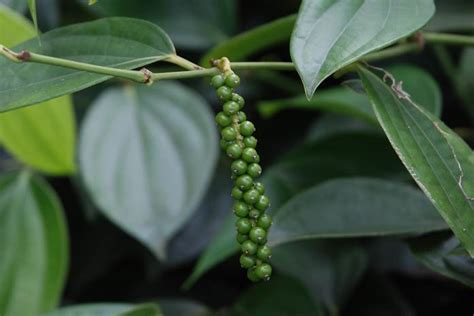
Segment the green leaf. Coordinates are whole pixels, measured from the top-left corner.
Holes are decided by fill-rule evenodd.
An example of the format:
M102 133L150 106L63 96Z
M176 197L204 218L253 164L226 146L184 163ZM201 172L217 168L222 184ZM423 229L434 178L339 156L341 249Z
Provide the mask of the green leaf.
M327 307L333 315L336 315L340 309L350 296L353 290L367 268L368 258L364 249L355 243L323 240L308 240L282 245L277 247L273 250L272 263L279 271L298 280L305 285L309 292L315 300L321 300Z
M270 212L277 213L280 207L292 197L298 193L316 184L332 178L352 176L400 177L400 173L404 171L396 155L391 152L390 146L383 136L363 133L351 133L333 136L315 143L298 147L290 153L283 157L281 161L267 170L262 180L266 188L266 194L270 197L271 203ZM206 272L238 251L238 246L235 241L235 217L230 213L221 230L213 239L199 259L191 275L185 283L186 288L190 287ZM383 162L374 165L373 161ZM315 164L319 168L314 168Z
M243 60L255 53L272 46L288 41L291 35L296 19L296 15L290 15L259 26L246 32L240 34L226 41L220 43L204 55L201 59L200 64L205 67L208 67L210 60L220 58L224 56L229 58L232 61Z
M208 316L212 315L210 310L206 307L194 301L181 299L159 299L159 305L165 316Z
M221 42L227 39L229 35L235 31L236 25L236 0L188 0L185 2L180 2L173 0L135 0L131 1L109 0L101 0L95 5L89 8L100 15L105 16L122 16L133 17L148 20L157 24L169 34L176 46L189 49L204 49Z
M129 86L125 89L109 89L97 100L88 114L81 129L80 154L79 158L82 177L90 194L103 213L123 229L146 245L157 257L164 258L166 243L188 219L199 204L211 179L217 156L217 142L214 122L208 107L199 95L176 83L164 82L154 86Z
M166 58L175 53L173 45L167 35L157 26L148 22L127 18L107 18L69 26L51 31L41 35L41 47L35 38L15 47L16 52L24 49L50 56L64 58L76 61L105 66L128 69L140 67ZM32 63L14 63L4 58L0 58L0 68L3 75L0 79L0 111L5 111L29 105L81 90L104 81L111 77L103 75L88 73L71 69Z
M325 314L321 305L317 301L313 301L306 290L301 283L288 278L274 277L271 282L260 283L252 287L239 298L233 307L230 313L231 316L275 316L302 315L321 316Z
M97 0L89 0L89 4L88 2L89 5L93 5L97 3Z
M40 104L34 107L27 108L12 112L0 114L0 143L8 149L19 160L36 169L49 174L69 174L74 172L75 168L74 156L75 140L75 121L71 97L65 96L60 98L51 100ZM10 46L34 36L35 30L29 21L7 8L0 5L0 29L5 30L0 35L0 43Z
M303 95L286 99L263 101L256 105L261 115L265 118L271 117L283 109L294 108L323 111L335 113L357 118L369 123L377 124L377 120L367 96L356 92L345 87L336 87L317 92L310 101ZM423 106L436 116L440 116L442 105L442 98L441 91L437 83L429 73L422 69L411 65L404 65L402 64L389 67L390 72L402 80L404 88L412 97L415 101Z
M436 0L436 12L434 16L426 26L424 29L431 31L442 31L446 32L461 31L474 31L474 3L470 0Z
M366 236L374 236L395 235L426 232L445 229L446 225L429 201L418 190L406 185L377 179L356 177L331 180L315 186L295 196L281 207L274 217L274 223L268 237L268 243L272 246L298 240L320 238L342 238Z
M304 0L301 5L295 29L292 35L290 48L292 59L303 82L307 98L310 99L321 82L336 71L360 58L370 52L388 45L399 39L409 35L423 26L433 15L435 8L432 0L400 0L395 3L390 0L371 1L367 0L346 1L326 0Z
M28 6L36 31L37 34L39 34L38 22L37 18L36 1L37 0L28 0Z
M447 277L458 281L474 289L474 259L470 258L467 254L464 255L456 253L460 245L459 240L454 237L446 236L446 234L435 234L413 239L409 241L410 247L417 260L430 269Z
M27 5L27 0L0 0L0 6L1 8L2 4L7 6L11 8L13 10L17 12L22 12L26 9ZM1 19L0 22L1 24Z
M474 154L467 144L441 121L413 102L400 89L396 82L390 87L374 74L365 68L360 67L359 72L372 103L380 123L396 152L414 179L431 201L470 254L474 257L474 237L471 233L474 229Z
M27 172L0 177L0 249L2 249L2 257L0 264L0 315L9 315L36 316L53 308L58 304L65 280L68 262L68 245L67 228L60 203L54 192L46 182L39 178L34 177Z
M66 307L56 310L43 316L162 316L158 305L154 304L149 304L135 305L129 304L107 303L98 303L94 304L86 304Z

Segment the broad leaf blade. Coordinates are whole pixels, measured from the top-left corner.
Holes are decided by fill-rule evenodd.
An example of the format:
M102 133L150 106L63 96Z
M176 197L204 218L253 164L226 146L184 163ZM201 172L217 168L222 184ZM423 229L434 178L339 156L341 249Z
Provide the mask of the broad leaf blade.
M135 305L129 304L107 303L97 303L93 304L87 304L64 307L49 313L43 316L162 316L158 305L154 304L149 304Z
M291 41L291 55L305 88L306 96L310 99L321 82L333 73L370 52L388 45L399 39L409 35L423 26L433 14L435 9L432 0L381 0L377 1L369 0L343 1L331 0L304 0L301 5L298 17Z
M274 223L270 231L268 239L270 245L276 245L298 240L324 238L342 238L366 236L374 236L395 235L426 232L445 229L446 225L429 201L417 190L409 186L392 182L370 178L355 178L331 180L315 186L295 196L280 208L274 217Z
M86 118L81 130L80 157L81 173L89 192L101 211L122 228L150 248L158 257L165 258L165 244L187 220L198 205L206 190L210 180L217 156L217 143L214 123L210 111L200 96L180 85L174 83L164 82L154 86L130 86L126 89L112 89L105 92L96 102Z
M474 155L469 146L442 122L406 97L401 90L391 88L373 73L364 68L360 67L359 74L362 79L380 123L396 152L415 180L432 202L471 255L474 256L474 206Z
M3 176L0 180L0 249L3 249L0 265L0 315L14 315L35 316L52 309L58 304L65 280L68 261L68 242L65 222L62 209L58 199L48 184L26 172L18 175Z
M174 48L169 38L158 26L145 21L127 18L109 18L69 26L51 31L40 36L41 42L40 47L36 38L15 47L14 50L19 51L25 49L36 53L104 66L128 69L140 67L163 59L175 53ZM55 97L81 90L106 80L111 77L54 66L30 63L14 63L4 58L0 58L0 68L3 74L9 74L0 77L0 112L9 110L51 99Z
M36 169L49 174L69 174L74 172L75 168L74 156L75 140L75 120L72 105L72 100L68 95L60 98L51 100L32 107L12 112L0 114L0 143L4 146L19 160ZM0 35L0 43L11 46L34 36L35 31L31 23L19 15L5 7L0 6L0 29L5 30Z
M246 32L240 34L228 40L221 43L208 52L204 57L202 57L200 62L203 67L208 67L211 60L220 58L224 56L229 58L232 61L243 60L261 50L277 44L285 42L290 38L296 19L296 15L290 15L262 25Z

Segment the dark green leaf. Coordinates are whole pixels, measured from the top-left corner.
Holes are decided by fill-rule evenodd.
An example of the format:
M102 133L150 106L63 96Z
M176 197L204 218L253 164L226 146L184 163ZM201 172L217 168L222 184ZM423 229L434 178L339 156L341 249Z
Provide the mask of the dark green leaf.
M176 46L191 49L204 49L221 42L227 39L229 35L234 32L236 24L236 10L235 0L188 0L184 1L168 0L135 0L131 1L111 0L102 0L90 8L101 15L108 16L125 16L145 19L157 24L169 34Z
M36 0L28 0L28 6L30 13L31 16L37 33L39 33L37 15L36 4Z
M366 0L347 1L325 0L304 0L301 5L298 17L291 41L291 53L292 59L304 84L306 95L309 99L322 81L336 71L360 58L370 52L388 45L399 39L409 35L423 26L433 15L435 8L432 0L400 0L393 4L391 0L370 1Z
M243 60L263 49L288 41L291 35L296 19L296 15L290 15L257 27L221 43L208 52L201 60L201 65L207 67L209 66L209 60L216 59L226 56L232 61Z
M474 2L470 0L436 0L436 13L431 21L426 25L425 29L431 31L474 31Z
M474 288L474 259L470 258L467 254L458 254L458 248L460 245L459 240L454 237L446 236L446 234L435 234L426 236L411 240L409 243L412 251L417 259L428 268L449 278L456 280L470 287Z
M325 304L332 314L336 315L340 309L350 296L352 291L360 279L366 269L368 261L367 254L363 248L354 243L346 242L323 240L310 240L287 244L276 247L273 251L272 264L280 271L295 278L305 285L309 292L315 300L320 300Z
M380 123L398 155L415 180L432 202L471 255L474 256L474 237L471 233L474 228L474 154L465 142L437 118L410 100L395 82L390 87L374 74L365 68L360 67L359 72L372 103Z
M305 288L297 281L290 279L276 277L270 282L261 283L251 288L239 298L232 309L230 315L235 316L287 316L291 315L298 316L304 316L308 315L315 316L325 315L322 306L316 301L312 300Z
M64 58L76 61L118 68L131 69L162 60L175 53L173 45L167 35L156 25L140 20L125 18L109 18L69 26L51 31L40 36L41 46L36 38L14 47L14 51L25 49L50 56ZM102 75L83 72L61 67L30 63L15 63L2 57L0 61L0 68L3 74L0 79L0 111L5 111L51 99L55 97L81 90L106 80L111 77Z
M209 184L217 155L217 142L214 124L211 113L200 96L180 85L168 82L163 82L154 86L130 86L125 89L112 89L105 92L96 102L86 118L81 130L80 157L81 172L89 192L101 211L118 225L150 248L158 256L164 259L166 243L188 219L198 205Z
M210 310L206 307L196 302L188 300L178 299L159 299L159 305L162 311L164 316L210 316L211 314Z
M353 91L344 87L338 87L329 89L318 91L311 100L307 100L303 95L292 98L260 102L257 107L262 116L265 118L271 117L283 109L294 108L332 112L358 118L370 123L377 124L377 120L375 116L367 96ZM396 65L388 68L393 75L403 81L403 87L411 96L413 100L421 105L435 115L439 117L441 113L442 101L441 91L437 83L430 74L420 68L410 65Z
M36 106L12 112L0 114L0 143L19 160L36 169L49 174L69 174L75 171L75 121L71 97L65 96L42 103ZM0 43L11 46L35 36L35 31L30 22L18 14L5 7L0 6L0 29L5 30L0 35Z
M29 172L1 177L0 179L0 248L2 252L0 263L0 315L9 315L36 316L53 308L58 304L65 280L68 262L68 243L67 230L60 202L48 184L41 179L33 177Z
M410 186L382 180L367 178L348 178L331 180L315 186L295 196L281 207L274 217L274 222L268 238L270 245L277 245L297 240L319 238L342 238L362 236L377 236L427 232L445 229L446 225L429 201L422 193Z
M49 313L44 316L162 316L162 315L158 306L154 304L146 304L138 305L111 303L98 303L94 304L87 304L65 307Z

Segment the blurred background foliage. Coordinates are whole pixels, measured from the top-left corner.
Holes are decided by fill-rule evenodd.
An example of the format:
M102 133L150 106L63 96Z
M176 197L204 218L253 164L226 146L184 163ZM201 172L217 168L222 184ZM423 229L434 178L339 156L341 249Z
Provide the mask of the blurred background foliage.
M254 72L239 72L242 79L240 92L246 99L248 116L255 122L267 187L275 216L283 217L286 211L314 224L307 240L285 234L290 223L276 222L274 261L276 276L272 281L256 285L250 284L238 264L231 209L229 163L217 150L217 129L213 126L212 114L220 108L207 79L194 79L178 83L158 83L155 89L146 92L119 80L113 80L72 95L74 114L69 97L64 97L61 107L48 105L64 125L55 122L53 132L38 128L25 133L54 133L61 146L42 155L42 146L36 146L34 162L26 149L36 145L27 142L21 147L22 137L9 144L16 130L2 127L24 121L40 106L13 118L0 115L0 138L5 149L0 154L0 168L4 174L21 168L22 163L48 174L47 185L29 173L21 173L16 180L8 177L0 183L0 204L9 206L11 195L5 193L18 181L26 191L19 196L38 209L45 203L53 203L58 213L61 208L49 192L51 185L62 203L69 236L57 244L69 241L69 269L62 298L50 298L52 307L59 300L64 305L106 302L118 302L107 306L94 306L112 315L126 311L135 303L158 302L164 315L466 315L474 312L474 261L468 257L429 202L416 187L378 126L366 96L341 85L341 81L330 78L324 82L310 103L305 100L302 86L296 73ZM188 1L164 0L101 0L89 7L86 0L37 0L39 28L44 32L62 26L109 16L129 16L148 20L161 26L170 36L181 56L205 63L211 48L255 27L297 12L299 1L199 0ZM376 64L390 69L416 101L441 118L472 146L474 142L473 49L439 47ZM437 0L437 14L425 29L474 34L474 9L472 1ZM289 60L288 43L291 19L267 45L236 57L243 60ZM135 136L145 144L146 165L141 164L140 155L123 157L113 148L126 147L130 153L144 148L134 145ZM134 90L138 106L156 101L156 105L133 114L124 96ZM32 231L54 229L36 219L22 229L29 238L35 239ZM27 17L27 3L21 0L0 0L5 5ZM17 35L7 44L7 32L0 34L1 42L12 46L35 35L30 25L24 39ZM12 258L27 260L14 250L6 234L0 244ZM144 201L167 210L157 218L148 217ZM166 196L155 196L142 187L146 181L173 198L165 204ZM131 136L125 130L143 121L148 134ZM240 45L221 45L217 53L232 56ZM110 182L96 183L115 176L129 181L110 190ZM119 176L106 168L114 159L121 163ZM105 131L101 125L106 117L116 118ZM155 64L151 70L170 70L174 67ZM165 162L162 170L155 168L155 161ZM161 176L164 170L176 170L169 176ZM44 256L51 245L43 242ZM58 155L62 163L49 164ZM106 213L119 210L118 218ZM40 267L32 273L46 274ZM170 216L169 208L179 216ZM1 33L7 28L0 22ZM266 42L264 37L251 40ZM134 121L134 114L144 119Z

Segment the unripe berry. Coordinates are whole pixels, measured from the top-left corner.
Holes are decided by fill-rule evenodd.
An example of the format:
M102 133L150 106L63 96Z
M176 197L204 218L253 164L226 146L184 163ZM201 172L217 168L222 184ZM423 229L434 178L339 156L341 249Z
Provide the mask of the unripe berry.
M265 263L260 265L255 268L255 273L259 278L267 280L269 279L272 273L272 268L269 264Z
M241 111L237 112L237 115L239 123L245 122L247 118L245 113Z
M262 245L264 246L260 246L257 251L257 258L263 261L266 261L270 259L271 257L272 251L271 253L271 248L266 245Z
M241 218L236 221L236 227L238 232L242 234L246 234L250 232L252 228L251 222L247 219L245 218ZM265 233L264 229L263 232Z
M226 101L230 99L232 96L232 89L226 86L222 86L217 89L217 94L218 98L222 101Z
M244 138L243 142L245 146L245 147L250 148L256 148L257 144L257 139L253 136L249 136Z
M241 244L241 250L244 254L249 255L253 255L257 253L258 245L251 241L252 240L248 240Z
M247 269L252 268L255 264L255 259L251 256L250 256L243 254L240 258L240 263L242 267Z
M232 121L231 117L227 116L225 113L221 112L220 112L216 115L215 119L217 124L221 127L225 127L229 126L232 122Z
M249 280L253 282L257 282L260 281L261 278L257 275L254 268L249 268L247 272L247 276Z
M233 127L229 126L227 127L225 127L221 132L222 139L227 140L225 141L230 141L235 140L237 136L237 132Z
M258 163L259 161L259 157L255 149L251 148L244 148L244 150L242 152L242 159L247 162L250 163Z
M257 201L255 205L255 209L256 208L261 211L265 211L269 206L270 205L270 201L268 197L264 195L261 195Z
M244 193L244 194L243 198L245 202L251 205L255 204L257 200L258 200L260 196L259 192L255 189L251 189Z
M247 234L243 234L237 233L236 239L239 244L241 244L250 238L248 236Z
M257 226L265 230L268 230L270 227L272 223L272 219L270 215L266 214L262 214L258 219L257 224Z
M260 215L260 214L259 210L253 208L253 209L250 210L248 214L248 217L253 219L257 219Z
M231 165L231 169L233 174L238 175L242 175L246 173L247 171L247 163L244 161L240 159L239 160L235 160Z
M240 83L240 79L239 76L233 73L231 74L229 74L225 79L225 83L228 87L233 88L238 87Z
M250 137L255 131L255 127L253 123L249 121L244 121L246 122L242 122L239 126L240 134L245 137Z
M233 101L239 104L240 109L244 108L245 102L244 98L236 93L233 93L232 96L232 101Z
M259 193L263 195L265 193L265 189L264 185L260 182L256 182L254 186L254 187L258 192L259 190Z
M211 78L211 85L216 89L217 89L222 86L223 86L225 82L225 78L220 74L216 75Z
M243 191L238 188L238 187L235 186L232 188L231 195L234 199L239 200L243 198Z
M258 244L264 244L266 240L266 232L263 228L259 227L252 227L250 231L249 236L252 241ZM250 223L249 221L249 225L251 225Z
M238 201L240 202L236 202L234 206L234 212L236 216L244 218L245 217L249 214L249 208L246 203L242 202Z
M232 101L227 101L229 102L224 103L223 108L223 110L225 114L230 116L237 113L239 110L239 106L236 102Z
M233 159L238 159L242 154L242 149L239 145L234 143L234 144L231 145L227 147L226 152L229 157Z
M256 163L250 163L252 164L248 165L247 172L247 174L254 178L255 178L261 175L262 171L262 169L260 165Z
M242 175L237 178L235 183L238 188L244 191L249 190L253 185L253 180L250 176L246 175Z
M234 141L227 141L223 139L221 139L220 142L220 146L222 150L226 151L229 146L235 143Z

